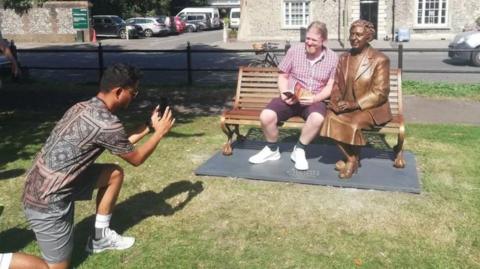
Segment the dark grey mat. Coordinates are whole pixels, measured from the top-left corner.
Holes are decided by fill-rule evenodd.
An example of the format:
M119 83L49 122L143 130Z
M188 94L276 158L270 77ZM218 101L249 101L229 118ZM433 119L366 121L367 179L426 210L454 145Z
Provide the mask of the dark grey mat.
M263 148L264 142L246 141L241 143L234 143L234 154L230 156L223 156L221 152L218 152L195 171L196 175L222 176L273 181L279 181L353 188L420 193L421 189L417 174L415 156L410 152L404 152L406 167L402 169L397 169L392 166L393 152L366 147L361 150L361 166L357 173L350 180L342 180L338 178L338 172L334 170L335 162L342 157L337 147L333 145L315 144L309 145L306 150L310 168L308 171L299 171L294 168L294 164L290 159L290 154L294 144L281 143L280 147L282 158L277 161L270 161L263 164L251 165L247 159Z

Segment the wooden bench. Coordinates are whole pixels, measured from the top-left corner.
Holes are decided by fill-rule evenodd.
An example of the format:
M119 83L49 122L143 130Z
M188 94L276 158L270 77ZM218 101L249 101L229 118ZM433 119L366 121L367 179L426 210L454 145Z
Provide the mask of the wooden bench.
M223 148L223 155L230 155L233 153L231 144L235 133L239 141L245 140L245 136L241 135L239 127L243 125L261 126L259 115L272 98L280 96L277 83L278 77L278 68L252 67L240 67L238 75L238 79L235 99L232 109L224 112L221 117L221 127L223 131L227 136L227 141ZM394 166L398 168L402 168L406 165L403 156L403 146L405 135L405 129L403 115L402 93L401 86L401 69L391 69L390 74L390 89L389 100L393 119L385 125L377 126L369 130L364 131L385 134L397 134L397 143L393 148L395 155ZM285 128L302 128L304 121L301 117L293 117L279 125Z

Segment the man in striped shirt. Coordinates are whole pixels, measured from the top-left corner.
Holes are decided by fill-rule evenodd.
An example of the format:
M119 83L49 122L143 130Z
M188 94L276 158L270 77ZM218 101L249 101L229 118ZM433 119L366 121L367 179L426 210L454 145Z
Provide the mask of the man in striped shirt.
M280 72L278 81L280 97L274 98L261 113L260 119L267 144L260 152L249 158L250 163L257 164L280 159L280 154L277 142L278 138L278 122L285 121L294 116L301 116L306 121L298 141L293 150L291 157L297 170L308 170L308 163L305 152L306 146L317 136L326 112L326 106L324 100L329 98L334 80L335 70L338 60L337 54L323 44L328 40L328 32L325 24L315 20L308 26L305 43L291 47L279 66Z

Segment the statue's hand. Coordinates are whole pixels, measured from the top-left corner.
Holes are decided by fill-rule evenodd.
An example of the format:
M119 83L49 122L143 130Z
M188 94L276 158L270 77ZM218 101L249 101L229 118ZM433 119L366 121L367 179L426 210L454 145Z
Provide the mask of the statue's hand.
M339 101L337 104L338 113L347 112L356 110L360 108L358 104L359 103L357 103L353 101Z
M342 111L338 105L338 103L336 102L331 102L327 103L327 108L331 110L336 114L342 113Z

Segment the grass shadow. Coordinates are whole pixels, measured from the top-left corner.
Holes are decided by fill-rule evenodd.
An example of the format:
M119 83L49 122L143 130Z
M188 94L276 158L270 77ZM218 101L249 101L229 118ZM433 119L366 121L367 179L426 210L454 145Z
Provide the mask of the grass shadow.
M10 169L12 170L0 171L0 180L5 180L14 178L19 176L25 173L25 169Z
M153 216L168 216L172 215L176 212L183 209L192 199L203 191L203 182L199 181L193 182L183 180L172 183L159 192L147 191L136 194L115 206L112 222L112 228L120 234L147 218ZM78 223L75 228L75 245L72 260L72 264L75 268L80 265L87 258L88 254L84 250L88 237L94 226L95 215L91 215ZM168 204L167 200L183 193L187 193L187 197L181 202L175 205Z
M26 228L22 228L17 226L1 232L0 235L0 253L16 252L20 250L25 248L29 243L36 239L35 238L34 232Z

